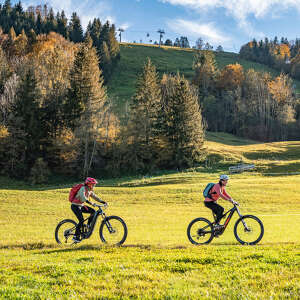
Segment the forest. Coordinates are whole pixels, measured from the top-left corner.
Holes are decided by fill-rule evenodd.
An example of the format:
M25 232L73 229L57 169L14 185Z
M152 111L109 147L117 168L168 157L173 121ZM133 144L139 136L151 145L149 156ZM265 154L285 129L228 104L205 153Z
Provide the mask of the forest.
M221 69L217 68L213 50L195 50L194 64L189 67L194 70L194 77L190 82L180 72L159 76L155 65L146 56L144 67L139 72L134 96L128 100L130 109L121 116L114 111L114 100L107 94L107 85L113 72L118 72L118 63L122 57L114 26L107 21L103 23L97 18L90 22L85 31L82 27L79 16L74 12L68 21L63 11L56 14L46 6L29 7L25 12L20 2L14 6L7 0L0 7L0 174L29 180L32 184L46 182L50 175L71 176L78 179L87 176L119 176L125 174L147 174L160 170L180 170L204 163L207 154L203 146L206 131L226 132L260 141L278 141L300 139L300 104L290 78L286 72L275 78L266 73L257 72L253 70L244 71L240 64L228 65Z

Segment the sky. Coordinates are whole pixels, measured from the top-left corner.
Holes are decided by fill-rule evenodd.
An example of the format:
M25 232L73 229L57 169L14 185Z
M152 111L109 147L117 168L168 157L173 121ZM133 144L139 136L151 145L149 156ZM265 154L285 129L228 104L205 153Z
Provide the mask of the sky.
M239 52L241 46L254 38L258 40L268 37L270 39L285 37L294 41L296 37L300 38L300 0L49 0L45 1L33 0L23 0L22 3L25 8L30 5L47 4L56 11L63 9L68 17L75 11L80 17L84 30L89 21L98 16L103 24L107 19L118 28L123 28L122 41L127 42L149 43L150 40L159 42L159 35L157 31L161 29L165 32L162 40L170 39L174 42L176 37L187 36L191 46L195 45L195 41L201 37L204 42L209 42L215 48L220 44L225 51Z

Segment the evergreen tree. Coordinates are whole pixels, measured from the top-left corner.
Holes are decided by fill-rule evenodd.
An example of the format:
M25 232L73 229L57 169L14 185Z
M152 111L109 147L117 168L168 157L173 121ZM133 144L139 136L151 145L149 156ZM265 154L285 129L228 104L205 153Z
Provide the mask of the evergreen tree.
M48 33L53 31L55 31L53 32L57 31L57 21L55 19L53 10L51 7L49 14L47 16L45 26L45 33L49 34Z
M85 42L86 43L81 44L75 58L74 65L70 75L70 89L68 101L66 104L66 108L69 114L69 124L71 127L75 127L77 136L79 136L83 144L83 168L82 175L87 176L91 168L94 159L96 138L98 132L98 128L102 120L102 116L104 112L106 99L106 90L103 85L103 80L99 69L96 49L92 47L92 41L89 37Z
M138 79L137 84L136 92L132 100L130 122L129 121L130 134L132 142L130 149L129 147L130 155L130 161L135 172L140 170L144 171L153 169L155 166L155 162L157 155L156 146L158 134L157 133L157 125L159 113L161 106L161 97L158 76L155 66L152 64L150 59L148 59L143 68L143 70Z
M12 107L10 119L8 125L9 131L14 141L15 145L10 145L17 157L22 157L22 161L17 164L15 155L10 159L13 159L9 163L13 175L24 176L25 172L29 171L37 157L41 156L41 150L43 134L41 123L39 104L39 93L37 87L37 82L33 71L29 68L24 74L17 92L16 100ZM16 144L22 146L22 148L16 148ZM16 173L22 171L20 174ZM22 151L25 154L21 154Z
M105 84L106 83L107 83L112 73L112 60L110 54L109 49L106 42L104 41L102 44L100 51L101 60L100 61L100 65L103 75Z
M63 36L67 39L68 37L67 20L66 16L65 15L64 10L62 10L61 14L57 13L57 18L56 16L57 22L57 32Z
M83 31L80 20L81 19L77 16L76 12L74 12L71 17L70 23L69 26L69 36L70 40L74 42L74 43L78 43L83 41Z
M40 34L44 32L44 23L40 13L37 14L36 29L36 33L39 34Z
M193 82L199 89L199 97L200 101L204 101L204 97L214 93L215 88L216 78L218 74L218 70L213 52L209 51L198 51L194 58L193 67L195 71L195 77L193 78Z
M198 104L198 97L196 89L183 77L178 74L174 77L169 77L168 82L169 87L167 93L164 93L164 97L163 101L164 105L164 111L161 126L163 129L164 135L167 137L172 154L172 158L169 163L171 167L182 168L189 167L200 161L203 156L202 148L204 140L204 132L201 111Z
M120 51L119 44L116 38L115 26L113 25L112 25L109 30L108 37L108 45L110 52L111 57L114 65L115 64L116 64L118 59L120 58Z

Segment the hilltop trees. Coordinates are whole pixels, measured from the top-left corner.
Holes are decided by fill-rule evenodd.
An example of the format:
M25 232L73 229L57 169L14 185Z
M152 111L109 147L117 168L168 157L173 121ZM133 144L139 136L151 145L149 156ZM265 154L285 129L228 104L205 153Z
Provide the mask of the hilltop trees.
M299 56L300 43L299 39L289 42L286 38L282 37L279 43L277 36L274 40L270 40L267 38L258 42L254 39L241 47L240 52L240 56L246 59L262 63L272 67L280 71L290 74L294 77L298 79L300 78L299 72L297 71L299 68L299 63L298 54Z
M55 16L53 9L46 5L30 6L24 11L20 2L12 6L10 1L6 0L3 6L0 5L0 29L2 26L2 31L0 31L0 43L8 54L12 56L18 55L21 56L29 52L36 40L37 35L46 34L53 32L58 33L67 39L75 43L81 43L84 39L84 29L82 28L81 21L76 12L73 12L69 21L66 17L64 11L58 12ZM120 58L120 51L118 42L116 38L115 26L107 21L103 26L98 18L88 24L85 36L90 35L93 41L93 46L97 49L97 53L99 57L99 63L102 70L105 83L107 83Z

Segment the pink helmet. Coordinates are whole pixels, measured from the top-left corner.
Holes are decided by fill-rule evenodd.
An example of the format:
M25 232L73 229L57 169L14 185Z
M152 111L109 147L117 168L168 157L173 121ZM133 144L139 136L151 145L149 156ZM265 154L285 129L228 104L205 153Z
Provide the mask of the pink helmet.
M88 184L97 184L98 183L96 179L89 177L87 177L85 181L86 186Z

